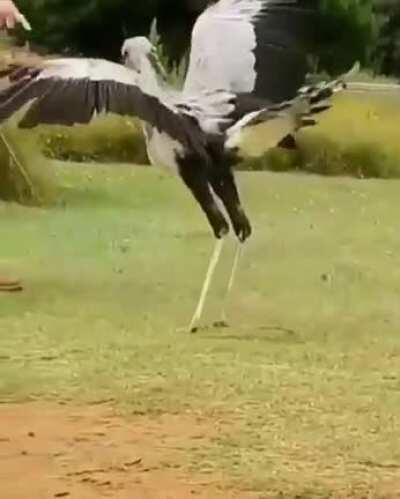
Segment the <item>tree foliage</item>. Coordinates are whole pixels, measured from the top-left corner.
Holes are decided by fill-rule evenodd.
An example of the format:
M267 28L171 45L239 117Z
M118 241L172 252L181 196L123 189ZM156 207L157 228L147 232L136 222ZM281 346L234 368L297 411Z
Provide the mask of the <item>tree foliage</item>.
M332 73L340 72L352 66L356 60L367 66L372 66L374 62L374 56L379 37L381 21L374 9L373 0L321 0L321 18L319 24L319 35L317 40L318 44L316 51L321 68Z
M400 4L398 0L379 0L377 3L377 10L381 13L385 20L380 34L381 34L378 45L378 56L381 70L386 74L392 74L400 76Z
M210 0L147 0L143 2L128 0L29 0L18 0L18 4L31 20L34 29L30 36L33 43L59 53L81 54L117 59L122 40L129 36L148 33L153 18L157 17L164 44L172 58L178 58L187 48L190 38L191 29L196 18ZM314 48L313 57L318 69L334 73L346 70L357 60L377 71L382 70L387 73L400 73L400 5L398 0L316 0L320 10L318 24L318 42Z
M34 29L30 35L30 41L54 51L78 54L84 54L88 56L100 56L114 59L118 57L121 44L126 37L142 34L148 34L151 23L154 17L158 18L159 26L172 55L176 56L182 51L189 37L191 27L196 17L205 5L207 0L147 0L143 2L127 0L67 0L18 0L18 4L30 20Z

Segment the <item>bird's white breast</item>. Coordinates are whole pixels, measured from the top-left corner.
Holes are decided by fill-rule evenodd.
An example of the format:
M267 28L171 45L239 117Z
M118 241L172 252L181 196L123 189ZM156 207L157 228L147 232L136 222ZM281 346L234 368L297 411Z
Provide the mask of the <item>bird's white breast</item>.
M148 125L144 125L144 132L146 137L147 151L151 164L158 167L164 168L175 174L178 174L178 169L177 156L183 156L183 146L164 132L160 132L156 129Z

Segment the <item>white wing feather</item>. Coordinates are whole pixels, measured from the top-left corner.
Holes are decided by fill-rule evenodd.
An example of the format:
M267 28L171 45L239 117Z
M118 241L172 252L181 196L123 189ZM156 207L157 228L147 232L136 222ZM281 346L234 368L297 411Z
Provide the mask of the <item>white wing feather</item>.
M132 70L124 66L106 60L100 59L66 58L47 60L45 68L39 76L39 79L53 78L60 79L79 79L88 78L92 81L102 81L107 80L130 85L138 85L138 74Z
M192 35L192 43L189 67L184 88L185 93L197 93L207 90L226 89L237 93L251 91L255 85L256 75L254 69L256 60L253 51L256 46L256 36L251 22L262 10L265 0L223 0L208 8L198 19L194 27Z
M255 67L256 63L255 50L257 46L257 38L255 26L258 20L269 17L268 8L271 13L274 7L276 11L281 7L285 9L298 6L298 0L221 0L208 8L198 19L194 27L192 35L192 43L189 66L184 89L185 93L196 93L206 90L216 90L223 89L238 93L252 92L255 88L257 76Z

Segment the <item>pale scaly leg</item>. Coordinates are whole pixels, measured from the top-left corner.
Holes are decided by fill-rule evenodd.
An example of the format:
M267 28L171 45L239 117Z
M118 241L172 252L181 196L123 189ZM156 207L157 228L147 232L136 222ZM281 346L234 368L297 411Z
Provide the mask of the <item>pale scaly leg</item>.
M189 327L189 332L193 333L197 331L199 322L201 318L204 308L205 303L209 290L214 274L222 252L224 241L223 237L222 239L217 239L213 254L211 258L206 276L202 289L199 301L195 312Z
M239 265L243 252L244 247L243 243L239 241L237 247L232 269L225 296L223 303L222 313L221 317L222 317L221 321L215 323L215 327L228 327L229 325L227 318L227 310L233 287L235 283L238 269Z

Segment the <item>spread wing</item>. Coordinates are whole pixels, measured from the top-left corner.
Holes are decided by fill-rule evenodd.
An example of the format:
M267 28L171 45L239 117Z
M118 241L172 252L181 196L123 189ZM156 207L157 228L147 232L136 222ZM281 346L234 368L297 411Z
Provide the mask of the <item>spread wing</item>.
M307 70L306 44L313 39L315 20L311 6L315 0L221 0L205 11L198 19L193 30L189 68L185 84L185 92L194 94L208 90L222 89L236 93L249 93L272 102L278 102L292 98L304 82ZM309 7L303 6L308 3Z
M138 74L124 66L100 59L65 58L48 60L31 66L27 65L12 68L8 75L11 85L0 93L0 122L4 121L22 108L27 107L19 124L20 128L31 128L41 124L57 124L70 126L89 123L95 115L102 113L111 113L136 117L154 127L161 132L180 142L183 146L199 152L203 150L203 140L201 132L197 124L192 118L164 100L159 96L150 94L138 85Z

